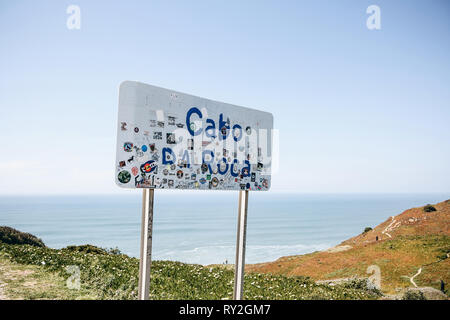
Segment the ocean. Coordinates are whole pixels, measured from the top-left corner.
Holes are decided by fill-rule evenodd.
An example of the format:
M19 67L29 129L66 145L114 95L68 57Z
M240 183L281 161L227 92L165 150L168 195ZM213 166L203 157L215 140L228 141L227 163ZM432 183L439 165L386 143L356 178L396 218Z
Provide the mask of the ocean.
M450 194L304 194L265 192L250 192L248 214L246 263L254 263L272 261L282 256L302 254L326 249L362 232L365 227L373 227L407 209L449 199ZM122 252L135 257L139 256L141 209L141 194L139 190L125 195L77 196L0 196L0 225L5 225L39 236L49 247L60 248L70 245L91 244L106 248L118 248ZM234 263L237 220L238 192L210 192L188 191L181 193L155 190L153 249L153 260L173 260L197 264Z

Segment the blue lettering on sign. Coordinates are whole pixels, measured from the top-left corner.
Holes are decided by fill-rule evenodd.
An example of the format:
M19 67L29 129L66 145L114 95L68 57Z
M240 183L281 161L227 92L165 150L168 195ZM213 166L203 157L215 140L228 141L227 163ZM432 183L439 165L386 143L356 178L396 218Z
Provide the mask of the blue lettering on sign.
M202 116L202 114L200 110L198 108L194 107L192 107L192 108L188 110L186 117L186 126L189 132L192 136L195 136L201 134L202 130L200 127L195 133L191 127L191 117L193 113L197 114L201 120Z
M230 128L226 121L223 120L223 116L222 112L219 116L219 131L220 129L222 139L225 140L227 137L229 133ZM222 129L225 129L225 133L224 135Z
M242 173L243 177L248 177L250 174L250 162L247 160L244 161L244 162L247 166L242 169Z
M171 148L165 147L162 150L162 164L172 164L175 162L176 158L175 154L174 153ZM167 159L167 152L173 158L171 159Z
M235 124L233 127L233 137L234 141L239 142L237 141L241 140L242 136L242 128L239 124ZM235 132L237 130L239 130L240 134L239 133L239 137L236 137Z
M209 118L206 121L207 125L205 129L205 133L206 137L212 138L216 139L216 130L220 131L219 132L219 138L222 140L228 139L227 138L230 133L230 124L228 118L225 122L223 113L219 113L219 120L217 128L214 120ZM192 107L187 111L186 118L186 126L188 131L191 136L196 136L201 134L204 128L199 128L194 131L195 127L190 125L194 123L191 119L194 113L201 119L203 118L202 112L196 107ZM233 135L234 141L240 141L243 135L242 128L238 123L233 126L233 131L240 131L238 136Z
M235 173L234 166L235 164L239 164L239 161L236 159L234 159L231 165L231 167L230 172L233 177L237 177L239 175L239 171L237 169Z
M211 164L213 162L214 158L214 152L211 150L204 150L202 153L202 163ZM211 158L209 161L205 161L205 155L209 153Z
M202 153L202 163L207 164L210 174L212 174L211 162L212 164L214 160L214 154L212 150L204 150ZM211 158L209 161L205 161L205 155L209 153Z
M190 159L188 150L185 150L182 158L182 160L183 164L186 160L187 166L187 168L190 168Z
M222 159L222 160L226 165L225 170L223 171L221 171L220 165L220 161L217 165L218 169L218 173L222 175L226 174L227 170L228 172L229 164L227 163L227 159L225 158Z
M207 119L206 122L210 124L210 125L206 127L205 131L205 135L208 137L216 139L214 138L216 138L215 131L216 133L216 129L215 122L211 119ZM212 133L209 133L209 131L212 131Z

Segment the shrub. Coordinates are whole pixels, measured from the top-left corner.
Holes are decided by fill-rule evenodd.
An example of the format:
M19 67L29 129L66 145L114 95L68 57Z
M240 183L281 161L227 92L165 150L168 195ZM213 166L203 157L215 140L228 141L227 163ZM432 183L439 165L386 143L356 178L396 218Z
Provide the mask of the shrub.
M26 244L39 247L46 247L42 240L33 235L29 233L22 232L10 227L4 226L0 226L0 242L8 244L19 245Z
M447 259L450 255L450 247L446 247L448 248L443 248L439 249L437 257L438 259L443 260Z
M108 254L108 252L106 250L92 245L87 244L85 245L81 245L77 246L73 245L62 249L63 250L73 252L87 253L100 254Z
M122 253L118 247L116 247L107 249L106 250L109 254L118 255L122 254Z
M429 204L428 204L423 208L424 212L431 212L436 211L436 208L433 206Z
M425 296L424 295L421 291L417 291L407 290L404 294L402 298L402 300L426 300Z
M366 227L363 232L364 233L366 233L372 230L372 228L370 227Z

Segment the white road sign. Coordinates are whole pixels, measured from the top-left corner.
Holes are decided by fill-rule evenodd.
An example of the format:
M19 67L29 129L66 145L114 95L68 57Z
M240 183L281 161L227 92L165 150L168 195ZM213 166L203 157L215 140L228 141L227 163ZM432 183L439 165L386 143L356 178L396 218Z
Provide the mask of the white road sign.
M271 174L273 115L269 113L202 98L137 82L125 81L120 86L118 119L115 181L120 187L131 188L184 189L215 190L240 190L262 191L270 189Z

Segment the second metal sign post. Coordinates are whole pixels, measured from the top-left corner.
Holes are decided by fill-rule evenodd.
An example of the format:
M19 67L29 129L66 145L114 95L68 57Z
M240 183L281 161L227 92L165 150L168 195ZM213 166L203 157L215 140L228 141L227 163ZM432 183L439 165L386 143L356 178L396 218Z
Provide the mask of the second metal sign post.
M154 189L143 189L142 210L141 235L140 263L139 268L138 300L149 300L151 267L152 239L154 198ZM237 228L235 271L233 297L234 301L243 299L244 274L245 266L246 233L247 223L248 201L248 191L239 191L238 219Z

